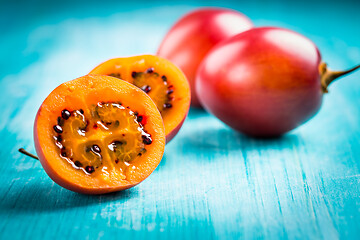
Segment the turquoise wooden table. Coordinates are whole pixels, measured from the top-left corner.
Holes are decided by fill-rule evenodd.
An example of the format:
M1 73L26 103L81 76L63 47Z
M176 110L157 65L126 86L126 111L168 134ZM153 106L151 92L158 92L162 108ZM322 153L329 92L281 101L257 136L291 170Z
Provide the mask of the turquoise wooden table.
M219 238L226 239L252 238L279 239L360 239L360 72L334 83L325 97L323 107L316 117L301 127L278 139L265 140L253 139L235 132L202 110L191 109L189 116L177 137L167 146L162 162L147 180L130 190L101 196L80 195L59 187L46 175L39 162L18 153L17 148L24 147L33 153L32 127L36 111L48 93L61 83L85 74L100 62L115 57L155 52L163 36L175 20L188 11L198 6L212 4L198 1L140 2L133 3L82 1L78 2L64 1L60 3L39 0L19 2L0 2L0 87L1 91L0 152L0 239L7 239L207 239ZM290 28L307 36L318 45L326 62L334 69L343 69L360 63L360 1L318 2L302 1L298 3L277 0L273 1L238 2L224 1L221 6L237 9L252 18L257 26L272 25Z

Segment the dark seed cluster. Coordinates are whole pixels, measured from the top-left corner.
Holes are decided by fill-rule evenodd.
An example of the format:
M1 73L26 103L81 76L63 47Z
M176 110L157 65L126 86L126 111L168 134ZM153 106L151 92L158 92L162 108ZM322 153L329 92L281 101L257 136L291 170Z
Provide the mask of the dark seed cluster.
M57 118L57 124L52 127L57 135L54 135L55 144L59 147L60 151L60 156L64 158L68 161L73 164L74 168L78 169L82 169L85 173L90 174L94 173L99 166L93 163L93 161L100 158L100 162L102 158L101 154L104 149L101 149L100 144L95 144L93 143L84 148L87 154L91 153L94 155L88 155L88 160L92 163L85 163L80 160L75 159L73 154L72 149L66 149L63 144L67 142L63 140L62 134L64 130L64 123L73 116L77 118L81 115L85 114L83 109L71 111L63 109L60 114L61 116ZM142 134L142 143L146 145L152 144L152 140L151 135L147 133L143 130L142 123L145 117L136 112L128 111L134 117L135 117L140 126ZM109 124L115 127L119 125L119 120L115 119L111 121L111 119L103 118L104 116L95 110L96 111L91 112L92 116L96 118L100 118L105 125ZM116 147L119 150L126 146L127 142L123 140L116 140L111 143L108 150L115 151ZM100 110L101 107L106 107L103 110L107 111L107 107L117 107L123 109L125 109L120 103L110 103L101 102L96 105L95 109ZM82 126L76 131L81 132L86 132L87 127L89 123L84 116L80 117L80 120L84 123L85 127ZM135 156L142 156L146 151L146 150L143 146ZM93 129L99 128L98 123L92 124ZM146 86L144 89L145 92L151 90L150 86ZM118 158L120 159L114 159L117 164L123 158ZM153 72L153 69L148 69L147 72ZM121 136L125 137L125 133L122 133ZM129 107L126 108L130 109Z
M173 86L174 85L170 85L168 88L167 93L168 98L168 102L166 102L163 106L164 109L167 109L172 108L172 104L169 102L173 100L173 99L172 93L174 93Z
M171 85L167 87L168 89L166 92L167 97L167 101L163 104L163 109L167 109L172 108L172 104L170 103L173 99L173 97L171 95L173 92L174 94L173 85ZM151 67L142 72L137 72L133 71L131 74L132 78L136 79L138 77L145 73L146 74L154 74L157 76L159 76L160 75L156 72L155 71L153 67ZM137 86L141 89L146 93L149 93L151 90L151 86L147 85L142 85L144 86ZM166 76L162 74L161 78L166 86L168 85L168 80Z
M60 155L65 158L69 158L68 153L66 149L63 145L62 143L63 139L61 135L63 132L63 126L66 120L68 120L74 113L83 115L85 110L81 109L77 110L73 112L71 112L67 109L63 109L61 112L61 116L57 118L57 125L53 126L54 131L58 134L55 138L56 144L60 149ZM91 148L92 151L96 153L100 153L101 151L100 147L97 145L93 145ZM87 173L91 173L95 171L95 168L92 166L88 166L84 169ZM74 165L79 168L82 167L82 163L80 161L76 161L75 160ZM87 120L85 126L85 127L79 129L78 131L83 132L85 132L88 124L89 124Z

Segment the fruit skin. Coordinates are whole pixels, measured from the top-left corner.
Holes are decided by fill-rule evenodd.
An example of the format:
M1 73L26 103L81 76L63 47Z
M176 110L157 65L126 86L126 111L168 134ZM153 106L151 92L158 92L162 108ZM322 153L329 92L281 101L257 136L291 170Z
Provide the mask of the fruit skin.
M172 103L173 107L166 110L166 115L163 115L163 119L165 127L166 143L170 142L176 135L182 126L183 123L187 116L190 106L191 97L189 84L185 76L181 70L171 62L161 57L152 55L141 55L137 56L110 59L100 64L92 70L91 70L89 74L106 75L113 73L119 73L122 79L129 82L132 82L132 71L142 72L149 68L154 68L154 71L166 76L170 85L173 85L174 91L172 95L174 99Z
M271 27L263 27L253 29L235 36L217 45L205 58L197 74L196 89L201 102L206 109L232 128L248 135L256 137L273 137L281 135L295 128L308 120L319 111L322 101L322 96L319 69L321 58L319 51L313 42L298 33L286 29Z
M172 27L163 40L158 50L157 55L168 59L177 65L185 74L189 81L191 89L191 105L195 107L202 107L195 92L195 78L198 67L207 53L218 43L230 37L247 30L253 27L252 22L244 15L239 12L233 10L220 8L201 8L187 14L183 17Z
M133 85L115 78L106 76L88 75L62 84L52 91L42 104L37 113L34 125L34 136L35 148L40 161L44 169L51 179L61 186L72 191L85 194L101 194L123 190L130 188L138 184L144 180L150 175L160 162L164 153L165 143L165 133L163 122L160 114L156 106L147 94ZM136 164L138 171L128 176L128 180L115 179L105 182L100 179L86 175L81 171L76 169L64 160L60 158L58 147L54 145L52 127L62 109L79 109L84 107L84 101L89 104L95 104L100 101L109 102L116 101L132 107L147 117L147 123L144 127L151 136L153 141L152 144L147 146L147 151Z

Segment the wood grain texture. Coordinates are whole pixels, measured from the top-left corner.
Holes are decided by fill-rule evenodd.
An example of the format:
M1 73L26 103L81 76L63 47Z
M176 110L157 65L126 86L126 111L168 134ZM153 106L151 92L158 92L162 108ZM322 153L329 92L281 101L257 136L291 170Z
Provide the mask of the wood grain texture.
M0 167L0 239L107 239L119 238L132 239L280 239L360 239L360 71L332 85L317 116L303 126L279 139L263 140L250 138L235 132L202 110L192 109L181 131L171 143L167 145L164 157L160 165L148 179L133 189L103 196L89 196L73 193L54 184L43 170L39 162L18 154L17 149L22 146L33 152L32 125L38 107L51 90L61 83L85 74L100 62L115 57L155 52L162 37L177 18L189 10L207 3L191 1L166 3L159 1L152 3L139 2L122 4L114 2L104 4L81 1L75 4L65 0L61 6L39 0L31 3L24 2L20 9L11 2L3 2L1 10L0 67L1 110L0 135L1 142L0 157L3 163ZM257 25L273 25L287 27L303 33L318 45L326 62L333 68L346 68L360 62L359 3L347 1L327 3L292 3L283 1L243 3L227 1L221 5L242 11L254 20Z

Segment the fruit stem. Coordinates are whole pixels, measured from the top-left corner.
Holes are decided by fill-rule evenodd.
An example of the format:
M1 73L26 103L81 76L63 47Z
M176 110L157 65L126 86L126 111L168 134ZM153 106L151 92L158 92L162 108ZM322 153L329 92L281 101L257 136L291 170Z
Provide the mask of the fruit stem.
M328 93L328 86L334 81L340 77L350 73L360 68L360 65L358 65L348 70L342 71L334 71L330 70L327 68L327 64L323 62L319 65L319 69L321 78L321 85L323 93Z
M17 150L21 153L33 158L37 160L39 160L39 158L35 155L32 154L28 152L23 148L19 148L21 149Z

